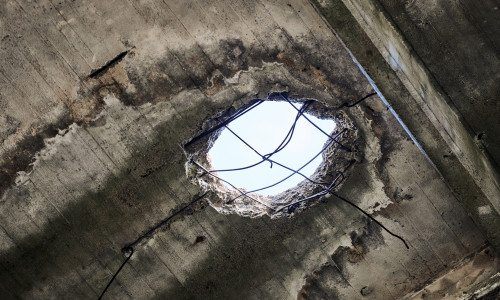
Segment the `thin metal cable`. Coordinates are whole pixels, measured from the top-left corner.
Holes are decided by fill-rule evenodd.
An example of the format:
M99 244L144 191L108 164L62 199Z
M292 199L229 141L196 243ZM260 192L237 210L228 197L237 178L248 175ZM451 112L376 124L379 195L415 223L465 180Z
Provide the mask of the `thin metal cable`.
M323 191L319 192L318 193L303 199L287 204L276 209L276 213L290 206L293 206L300 203L314 198L318 196L323 195L328 193L328 189L334 189L342 183L345 178L344 173L347 169L351 167L355 160L352 161L350 161L348 165L344 167L344 172L337 170L338 175L337 176L327 188L321 185L319 186L323 187ZM316 183L314 183L318 185L320 184Z
M311 124L325 135L329 138L332 139L332 137L322 129L309 119L307 116L303 115L304 118ZM352 149L349 148L337 141L334 141L338 144L345 150L352 152ZM282 98L286 101L296 109L297 109L288 98L287 98L283 95L282 94Z
M280 94L281 97L296 109L298 113L293 125L285 138L275 151L265 155L260 153L237 134L229 128L229 122L222 125L227 129L242 142L253 151L262 158L262 161L256 164L242 168L221 170L214 170L208 171L196 163L199 166L208 174L217 178L227 183L233 187L233 185L217 176L212 172L223 171L234 171L251 168L265 161L269 161L272 167L273 163L293 172L292 174L273 184L257 189L246 192L243 192L236 188L241 194L226 203L231 203L242 196L251 198L248 194L264 190L270 188L279 184L296 174L298 174L307 180L323 188L323 191L281 207L278 209L272 209L277 212L300 203L317 197L322 195L331 194L359 210L391 235L401 240L407 248L409 248L405 240L401 237L393 233L378 221L351 201L337 194L332 191L343 181L344 177L342 171L327 188L324 183L317 182L304 175L300 171L322 153L333 142L335 142L348 151L353 151L334 139L340 134L333 137L328 134L303 114L305 110L304 108L308 102L306 102L299 110L284 94ZM318 154L299 169L295 170L277 162L269 158L277 152L284 149L291 139L297 122L300 117L304 117L305 119L329 138L329 142ZM352 104L343 104L337 108L348 107L352 107L360 103L366 99L377 93L371 93ZM342 178L340 182L336 184L338 178ZM264 204L260 201L256 201L262 204ZM341 133L345 131L344 129Z
M292 207L298 204L314 198L315 198L319 196L328 194L328 192L324 190L322 191L317 193L310 196L294 202L281 207L277 209L276 208L276 212L282 211L284 209L290 207Z
M100 300L103 297L107 290L120 272L125 265L130 259L134 253L134 249L130 247L125 250L131 251L130 252L128 256L124 261L119 268L115 273L102 292L98 299Z
M141 236L127 246L122 249L123 253L129 252L129 256L125 260L108 283L104 290L102 292L98 299L102 299L103 296L106 292L109 287L116 278L126 263L128 262L135 250L134 249L139 243L145 239L150 237L156 232L163 226L170 222L173 218L179 215L185 211L191 206L197 202L203 199L207 194L207 192L195 198L193 201L192 201L159 223L157 225L141 235Z
M368 98L378 94L375 92L369 94L357 101L351 104L343 104L335 109L336 110L338 110L342 108L343 107L353 107L357 105Z
M281 151L288 145L292 138L295 128L297 121L310 104L311 103L305 103L298 112L296 117L290 129L285 137L280 144L274 151L263 156L264 155L258 154L263 159L258 162L248 166L237 168L227 169L213 170L209 170L212 172L222 172L235 171L239 171L251 168L261 164L266 161L269 161L268 158ZM230 124L226 124L223 126L229 129L227 126ZM272 168L272 161L270 161Z
M262 188L257 189L246 192L240 196L236 197L227 203L230 203L242 196L246 196L248 193L252 193L264 190L275 186L283 182L291 177L296 174L297 174L303 177L307 180L315 184L321 185L324 183L318 183L314 181L307 176L306 176L299 172L308 165L315 159L325 151L333 141L333 139L331 139L322 149L319 153L318 153L310 160L297 170L292 169L274 161L273 162L278 165L282 166L283 167L293 172L289 175L283 179L275 183ZM258 154L260 155L259 153L237 135L227 127L234 134L244 143Z
M354 207L365 215L373 221L375 222L388 233L394 237L395 237L401 240L404 244L407 249L409 249L409 247L406 241L400 236L392 232L388 229L381 223L374 218L369 214L358 206L349 200L339 195L331 190L330 189L329 193L341 200L349 204Z
M226 183L241 193L241 195L237 197L239 198L242 195L247 197L269 208L270 209L274 210L275 209L259 200L247 195L247 194L239 189L229 182L219 177L208 170L206 169L195 161L191 161L205 172L210 175ZM238 198L236 198L226 203L230 203L237 199Z
M336 108L333 109L333 111L336 111L344 107L349 107L347 108L353 107L357 105L367 99L377 94L376 91L365 96L359 100L351 104L344 103ZM304 115L302 116L311 124L319 130L324 134L330 138L332 138L326 132L319 127L306 116ZM282 93L279 95L286 101L290 104L296 109L297 109L287 97ZM335 142L338 144L344 149L350 152L353 150L349 148L337 141Z
M238 112L219 124L213 127L192 139L192 140L184 144L184 148L188 148L188 147L204 137L212 133L235 120L264 102L268 100L268 98L264 99L264 100L260 99L250 105L239 111Z
M352 206L372 220L392 236L401 240L408 250L409 246L401 236L393 233L382 224L358 206L349 200L337 194L333 190L342 183L345 178L343 172L337 171L339 174L327 188L323 183L319 183L300 173L300 170L306 166L322 153L333 142L335 142L348 151L353 151L335 140L344 130L333 137L326 133L307 117L304 113L307 108L313 101L306 101L299 110L282 92L280 96L290 104L298 111L296 118L292 126L287 135L276 149L276 150L266 155L262 155L247 143L227 126L230 123L241 116L264 102L269 100L269 97L264 100L260 99L248 106L238 112L224 121L201 134L184 145L185 148L204 137L225 126L229 130L239 139L260 156L263 158L261 162L244 168L221 170L208 170L193 160L190 161L195 164L206 173L226 183L242 194L228 202L229 203L234 201L241 196L247 197L259 203L276 212L320 196L330 194ZM297 121L300 117L304 118L329 138L329 143L317 155L298 170L294 170L274 161L270 159L271 156L284 149L290 141L293 135ZM248 192L244 192L227 181L212 173L216 172L233 171L249 168L257 165L265 161L269 161L287 169L293 172L293 173L281 181L270 186ZM318 185L324 189L315 194L276 209L246 194L249 193L259 191L276 185L284 181L297 173L314 184ZM123 251L128 251L129 254L103 290L98 299L102 299L105 293L134 253L134 246L148 236L152 234L176 215L206 195L206 194L196 199L176 213L163 221L152 229L145 233L134 242L124 248ZM343 107L352 107L360 103L366 99L377 94L372 93L351 104L343 104L334 110L337 110ZM353 162L351 162L344 170L344 171L351 166Z
M323 191L315 195L317 195L323 193L323 194L327 194L329 189L334 189L338 186L343 182L345 178L344 173L347 169L348 169L354 164L355 160L353 160L348 163L348 165L344 167L344 172L341 171L337 170L336 172L339 174L332 182L328 188L325 188L322 186L320 186L324 188ZM315 198L313 197L307 197L309 198L302 199L298 201L291 203L281 207L276 211L279 211L290 206L303 202L310 199Z
M281 208L276 209L276 213L286 208L290 207L317 197L319 196L328 194L328 193L327 189L322 189L324 190L308 197L302 199L288 204L280 207ZM339 171L338 172L339 174L333 181L328 188L332 189L336 188L339 184L340 185L344 178L343 173ZM342 178L342 179L337 183L338 178Z

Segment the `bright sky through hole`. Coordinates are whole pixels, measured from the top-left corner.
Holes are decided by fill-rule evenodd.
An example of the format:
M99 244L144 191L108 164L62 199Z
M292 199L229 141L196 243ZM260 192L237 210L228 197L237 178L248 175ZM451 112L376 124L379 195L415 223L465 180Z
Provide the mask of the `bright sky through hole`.
M266 101L246 113L232 122L227 126L263 155L273 152L280 144L286 136L296 117L297 111L288 102ZM328 137L308 122L305 118L301 117L297 123L293 136L289 144L281 151L273 155L271 159L295 170L299 169L321 151L327 141ZM263 159L253 151L228 130L225 128L208 153L214 170L231 169L252 165ZM217 175L239 188L243 188L248 191L261 188L275 183L289 176L292 172L275 164L270 168L270 162L264 162L259 165L245 170L222 172L218 172ZM275 195L295 186L305 178L296 174L285 181L273 187L257 192L263 195ZM335 128L335 122L331 120L325 120L319 119L309 114L305 114L308 118L329 135ZM312 175L322 161L322 156L320 155L300 172L307 176ZM301 103L296 103L295 106L300 109Z

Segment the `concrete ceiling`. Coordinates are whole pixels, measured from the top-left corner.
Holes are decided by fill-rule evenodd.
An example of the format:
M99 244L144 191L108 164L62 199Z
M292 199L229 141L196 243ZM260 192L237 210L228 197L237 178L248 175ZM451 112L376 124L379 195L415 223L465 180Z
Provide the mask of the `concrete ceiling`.
M432 1L430 7L418 1L328 1L213 1L51 1L1 1L0 10L0 299L77 299L98 298L109 283L104 299L165 299L401 299L479 297L498 289L500 232L498 170L499 152L498 57L499 1ZM220 213L218 196L194 183L186 172L187 155L183 145L206 130L212 118L274 92L287 92L292 99L313 99L348 119L357 138L356 160L336 193L349 199L408 242L410 249L351 206L334 197L283 217L262 216L255 218ZM354 102L375 91L379 94L350 107Z

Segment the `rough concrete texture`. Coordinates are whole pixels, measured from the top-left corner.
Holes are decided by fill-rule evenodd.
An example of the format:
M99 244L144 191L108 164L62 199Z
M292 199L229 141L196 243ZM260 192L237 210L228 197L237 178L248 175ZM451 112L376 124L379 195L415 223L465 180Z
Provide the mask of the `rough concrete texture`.
M355 162L361 159L361 138L355 125L346 114L342 112L347 102L336 107L328 107L317 101L309 99L291 99L295 101L302 102L307 106L306 113L321 118L328 118L334 121L336 125L335 129L330 135L335 138L325 143L321 152L308 154L307 159L312 159L317 155L321 155L322 161L313 174L296 185L278 194L271 196L265 196L258 193L250 193L245 196L241 193L249 192L229 182L224 182L218 175L210 176L206 170L214 170L208 152L224 128L219 126L229 118L246 110L251 105L251 101L243 102L243 106L237 109L233 107L216 117L208 120L204 126L207 130L184 145L189 160L186 164L186 175L193 182L201 186L205 193L213 192L216 196L209 202L219 213L236 213L243 216L254 217L267 215L273 218L294 215L311 206L330 197L330 193L310 198L328 188L337 189L349 175L351 168ZM285 93L270 93L266 98L269 101L290 101ZM377 94L373 93L365 97L375 96ZM267 120L257 120L262 123ZM268 182L269 185L276 182ZM297 174L303 175L302 171ZM282 145L277 143L276 146Z
M497 250L500 249L500 218L498 214L499 203L498 180L498 166L487 151L476 140L467 121L463 116L472 117L463 106L457 107L436 78L443 77L449 78L447 69L439 68L430 69L413 48L416 47L428 47L416 41L414 46L410 42L413 36L410 31L403 31L393 21L393 17L379 1L366 1L356 2L340 1L315 1L317 7L329 24L342 39L366 72L382 92L386 103L408 130L418 141L420 146L445 179L459 201L463 204ZM469 68L475 68L474 59L489 60L493 66L499 63L497 58L488 55L484 59L481 52L477 52L468 60L460 61ZM470 30L475 24L468 19L461 19L464 15L456 15L457 20ZM428 38L433 39L434 30L420 32ZM489 116L495 115L495 109L481 108ZM471 46L476 38L489 38L484 36L485 33L472 37L469 42ZM458 46L448 41L443 41L450 49ZM491 123L490 131L498 131L499 126ZM487 71L483 76L486 83L491 81ZM441 26L445 32L449 27L452 32L456 27ZM448 64L447 68L454 69L454 64ZM497 19L487 19L496 24ZM487 120L485 115L478 120ZM460 39L467 40L466 34ZM435 48L436 53L442 50ZM493 85L490 89L498 88ZM422 90L423 84L427 87Z
M220 214L208 204L217 196L205 193L186 176L183 144L204 131L206 121L226 110L272 92L289 91L290 97L315 99L331 108L354 102L374 90L341 43L308 1L220 1L132 1L42 2L5 1L1 3L0 98L1 115L0 256L0 298L61 298L76 299L97 298L125 259L121 249L130 245L135 250L104 296L108 299L235 299L356 299L364 296L374 299L395 299L422 288L463 264L463 259L486 248L488 243L438 172L417 147L380 97L371 97L355 107L341 109L350 118L360 133L360 156L338 193L348 198L407 240L410 250L344 202L332 198L288 218L248 218L233 214ZM477 268L464 268L454 279L476 277ZM465 289L485 278L479 276L456 290ZM487 270L495 273L495 264Z
M492 249L488 247L477 254L466 257L451 271L430 284L418 292L407 295L406 299L477 299L483 297L486 299L495 299L484 297L496 289L500 280L500 273L497 272L499 265L498 258L492 253ZM464 278L463 273L469 274Z

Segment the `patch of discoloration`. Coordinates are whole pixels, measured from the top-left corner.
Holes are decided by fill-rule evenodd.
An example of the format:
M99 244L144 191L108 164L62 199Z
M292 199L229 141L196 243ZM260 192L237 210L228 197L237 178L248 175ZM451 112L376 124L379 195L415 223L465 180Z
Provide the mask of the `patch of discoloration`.
M477 252L470 255L457 262L453 263L448 270L436 278L431 279L423 285L419 286L405 298L414 300L419 299L461 299L466 300L479 299L475 292L484 286L485 282L491 284L491 280L500 268L500 262L494 251L490 246L487 246Z
M351 231L350 235L352 247L339 247L332 256L332 260L336 263L337 266L343 266L346 260L351 263L357 263L363 261L364 255L372 249L376 250L386 244L381 233L381 228L375 223L367 219L367 224L363 229L361 234L359 234L355 231Z
M332 93L336 98L342 99L343 103L347 103L350 101L357 100L352 92L351 87L344 85L339 84L340 80L333 80L332 75L328 76L325 73L325 72L321 69L325 67L321 64L318 65L302 64L293 59L293 56L289 56L289 54L284 52L279 52L276 57L289 68L295 70L299 74L312 78L319 83L323 89L326 89ZM296 49L300 51L304 49Z
M62 99L66 106L64 112L57 122L46 124L41 121L33 123L28 131L16 144L16 147L3 154L2 163L0 166L0 196L15 182L18 172L23 172L28 173L33 169L31 164L35 159L36 154L46 146L44 140L55 137L59 131L67 129L71 124L84 125L102 125L105 119L97 120L95 119L105 106L104 98L111 93L116 93L121 95L122 86L128 82L125 72L121 64L116 64L103 74L97 80L89 79L82 85L77 97L72 102L67 99Z
M319 271L314 271L311 275L306 277L306 281L304 285L297 295L297 300L328 299L341 299L340 295L334 287L335 286L342 286L346 287L348 284L341 274L340 274L336 268L326 263Z
M332 260L334 260L341 267L343 263L342 260L346 260L351 263L356 263L361 262L364 256L363 248L360 244L356 244L351 247L345 247L343 246L338 248L332 256Z
M400 195L402 190L394 185L385 166L390 163L390 157L393 152L400 150L399 145L401 140L408 140L410 139L403 129L399 127L390 126L384 114L388 114L386 106L380 105L383 103L379 100L369 104L364 104L360 106L366 118L371 121L370 125L375 136L378 140L380 145L380 156L374 162L375 169L380 179L384 184L383 189L388 198L394 203L400 202L402 200L409 200L412 196L408 194Z
M21 122L10 116L2 116L4 115L0 116L0 144L3 144L4 140L8 138L7 137L15 132L21 124Z
M413 199L413 196L410 194L404 192L404 190L398 187L396 187L393 194L393 199L398 203L405 200L409 200Z
M298 293L297 299L342 299L339 289L349 287L349 277L355 276L349 272L346 264L355 264L362 263L366 254L371 250L375 250L384 245L385 243L379 226L373 222L368 220L360 235L355 231L351 232L350 236L351 240L351 246L339 246L331 256L332 263L326 263L316 270L310 275L306 277L305 284ZM365 294L370 290L368 288L364 290Z
M31 134L25 135L21 141L17 143L17 147L6 152L2 158L3 162L0 166L0 198L4 193L15 181L18 175L18 171L31 172L36 153L45 148L44 139L51 138L57 135L59 131L67 128L72 123L70 118L63 118L59 123L46 125L34 125L31 130Z
M488 205L484 205L486 206L482 206L478 207L478 211L479 215L487 215L492 213L492 210L490 206Z

